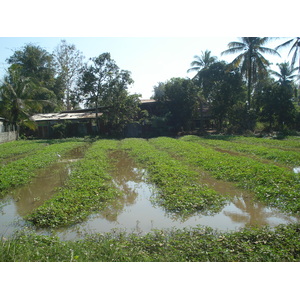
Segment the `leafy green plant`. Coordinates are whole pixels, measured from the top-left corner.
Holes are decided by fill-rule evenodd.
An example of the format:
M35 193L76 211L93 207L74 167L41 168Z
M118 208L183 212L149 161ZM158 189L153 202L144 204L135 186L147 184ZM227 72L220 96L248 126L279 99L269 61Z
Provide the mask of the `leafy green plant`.
M108 151L117 148L117 141L111 140L101 140L96 142L88 149L84 158L75 164L69 179L56 195L47 201L26 217L26 219L38 227L60 227L80 222L87 218L91 213L102 209L112 200L114 200L118 193L117 189L112 184L112 179L109 173L110 166L107 158Z
M295 224L278 226L273 229L268 227L256 228L246 228L237 232L223 232L215 231L208 227L197 227L179 230L157 230L144 235L126 234L121 232L113 233L89 235L84 239L75 241L60 241L58 237L38 235L30 231L20 232L10 239L1 239L0 244L0 261L5 262L15 261L22 262L32 262L36 261L43 262L115 262L142 262L146 261L159 262L265 262L298 262L300 258L300 224Z
M0 194L4 194L10 189L24 184L29 182L32 177L35 176L35 171L39 169L43 168L49 165L59 159L58 154L62 155L74 148L79 147L83 143L75 142L66 142L62 143L56 143L40 149L35 152L34 155L29 155L25 157L11 162L7 164L0 167Z
M203 213L217 213L225 203L225 198L206 186L199 183L199 174L191 169L184 163L173 158L167 153L157 149L145 140L132 138L134 139L126 139L122 141L121 148L127 150L132 157L146 167L151 181L157 185L160 191L161 200L159 202L167 211L179 213L183 215L188 215L200 210Z
M300 199L298 191L300 190L300 184L298 176L291 171L271 164L265 164L249 157L237 156L231 155L227 153L221 153L215 150L203 146L199 144L182 140L177 140L170 138L159 138L151 140L151 143L160 149L164 149L179 156L181 160L210 172L215 178L234 182L239 186L254 192L258 200L287 211L296 213L300 211Z
M239 143L235 142L221 140L217 140L210 138L204 138L193 136L186 136L181 139L187 141L191 141L196 142L200 144L205 145L219 149L234 151L254 156L255 157L262 158L277 162L287 166L298 166L300 163L300 151L294 151L288 150L284 151L281 149L271 148L266 146L260 145L251 144L243 142L248 139L246 138L242 139Z

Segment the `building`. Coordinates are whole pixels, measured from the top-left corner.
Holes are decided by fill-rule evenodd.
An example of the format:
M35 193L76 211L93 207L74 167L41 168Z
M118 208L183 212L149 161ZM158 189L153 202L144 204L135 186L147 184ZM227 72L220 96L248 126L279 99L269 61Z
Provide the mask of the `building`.
M56 138L78 136L82 136L91 135L97 132L96 120L96 116L95 109L80 109L82 110L65 111L58 113L37 114L32 116L31 120L36 122L38 128L35 134L38 138ZM99 118L103 113L98 113Z

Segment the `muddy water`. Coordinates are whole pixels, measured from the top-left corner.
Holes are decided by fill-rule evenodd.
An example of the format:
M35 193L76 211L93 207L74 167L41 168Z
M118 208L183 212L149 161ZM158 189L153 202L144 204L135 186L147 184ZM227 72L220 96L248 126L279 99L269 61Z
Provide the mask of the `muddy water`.
M0 200L0 235L9 235L18 229L22 229L25 225L25 223L21 217L29 213L34 209L39 206L45 201L54 195L58 187L62 186L72 170L72 163L83 157L85 151L85 147L79 147L71 151L63 157L46 169L40 170L30 183L26 185L13 190L13 191Z
M297 217L288 216L273 209L252 201L253 195L243 190L237 189L234 185L213 179L206 173L202 173L202 182L227 196L230 200L220 212L211 216L195 214L184 219L179 215L167 213L163 208L155 204L159 196L156 187L147 180L147 171L140 167L124 152L116 151L111 154L111 159L114 163L115 168L112 172L114 183L123 194L104 211L92 215L84 222L66 229L60 229L55 233L63 240L82 238L87 233L101 233L113 231L125 231L129 233L146 233L154 229L184 228L199 225L208 226L220 230L237 230L248 225L265 225L274 226L300 221ZM83 156L82 152L73 152L70 156L63 158L49 169L40 172L39 176L34 179L32 183L15 191L0 201L0 236L12 234L14 230L24 228L26 224L21 217L40 205L54 193L56 188L61 186L71 171L71 163ZM46 231L38 231L42 234L50 234Z
M141 168L124 152L117 151L113 153L111 158L115 161L115 169L112 174L114 178L115 185L123 192L123 196L116 200L107 210L92 216L85 222L63 231L57 233L63 239L75 239L81 237L86 233L101 233L113 231L125 231L129 233L145 233L155 229L185 228L185 227L201 225L208 226L220 230L237 230L243 227L251 225L268 225L273 226L300 221L293 217L287 216L273 209L268 208L261 204L252 202L253 195L242 190L238 189L231 184L211 179L207 174L203 173L203 179L207 185L211 186L228 197L231 201L219 213L212 216L207 216L200 214L195 214L183 220L179 215L167 213L164 209L154 204L159 196L156 187L147 181L147 171Z

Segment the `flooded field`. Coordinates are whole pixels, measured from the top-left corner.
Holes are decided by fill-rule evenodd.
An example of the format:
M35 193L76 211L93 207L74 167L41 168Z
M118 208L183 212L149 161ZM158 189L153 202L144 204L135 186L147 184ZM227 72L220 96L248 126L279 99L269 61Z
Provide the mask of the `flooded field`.
M194 214L184 218L177 214L166 213L164 209L157 204L159 195L155 185L151 184L147 178L147 171L139 167L125 152L118 151L111 154L116 167L113 173L114 181L123 194L110 208L98 214L93 215L84 223L60 232L59 236L65 239L71 239L76 238L85 233L101 233L116 230L138 233L146 233L154 229L164 229L192 227L199 225L208 226L222 231L237 230L250 225L258 225L256 226L268 225L272 227L281 224L286 224L299 221L296 217L292 217L284 214L273 208L268 208L264 205L260 203L253 203L251 194L236 188L232 184L212 179L207 176L205 183L215 187L218 191L223 193L228 196L229 202L219 213L209 216L200 213Z
M32 179L31 183L28 184L15 189L1 199L0 200L0 235L5 236L11 235L15 230L19 230L24 228L26 224L22 217L26 215L36 208L40 206L56 192L57 188L61 187L72 171L72 164L84 156L85 147L80 147L71 151L65 156L60 158L59 161L53 164L49 168L38 171L36 176Z
M201 182L225 196L228 200L222 209L217 213L210 215L201 214L200 212L182 216L181 214L168 212L160 205L160 195L155 185L150 182L147 170L133 160L125 151L118 150L110 152L109 159L114 168L111 172L114 185L120 190L121 195L103 211L91 215L86 221L70 227L56 230L57 235L64 240L70 240L79 238L91 233L102 233L114 231L125 231L129 233L137 233L141 234L149 232L154 229L164 229L193 227L199 225L208 226L221 231L235 231L247 226L254 225L260 226L267 225L273 227L278 225L299 222L299 218L280 212L276 209L268 207L259 202L253 202L254 194L238 188L234 184L212 178L207 172L201 172ZM14 190L0 200L0 236L9 236L16 230L20 230L29 225L22 218L52 196L58 188L62 186L72 171L72 163L84 157L84 147L73 151L45 170L41 170L31 183ZM40 233L49 234L48 230L39 230Z

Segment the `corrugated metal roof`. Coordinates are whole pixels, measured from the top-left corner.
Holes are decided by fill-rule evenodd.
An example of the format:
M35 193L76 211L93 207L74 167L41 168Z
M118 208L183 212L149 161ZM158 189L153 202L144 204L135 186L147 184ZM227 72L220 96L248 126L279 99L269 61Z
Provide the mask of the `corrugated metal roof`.
M142 104L149 103L153 103L158 102L154 99L141 99L140 102Z
M95 119L96 117L96 113L86 112L77 112L73 113L58 113L38 114L34 115L30 118L34 121L45 121L64 120L68 120L87 119ZM101 116L102 114L103 113L98 113L98 116Z

